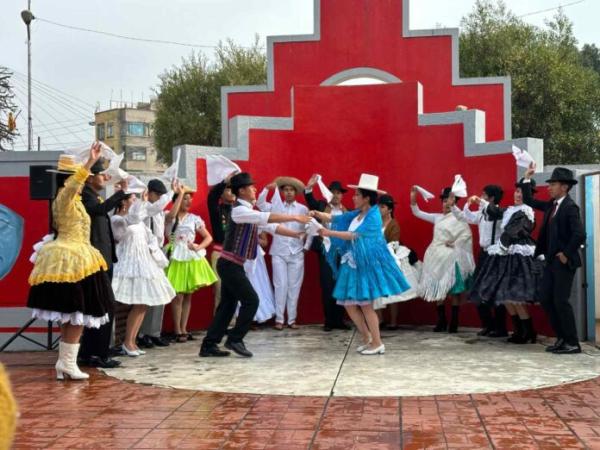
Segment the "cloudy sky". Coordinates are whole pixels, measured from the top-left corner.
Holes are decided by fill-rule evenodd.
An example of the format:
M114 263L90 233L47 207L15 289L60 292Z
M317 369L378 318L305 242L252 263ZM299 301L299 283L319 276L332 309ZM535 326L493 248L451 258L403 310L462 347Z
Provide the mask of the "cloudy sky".
M46 148L53 148L51 143L71 145L89 140L90 126L86 125L96 104L105 109L111 100L138 101L148 99L158 82L157 75L166 69L177 64L193 50L188 47L138 42L72 30L37 20L32 25L33 54L34 102L38 107L34 112L34 126L45 138ZM67 25L138 37L213 46L220 40L230 38L242 45L250 45L257 33L263 42L267 35L311 33L313 26L313 0L32 0L32 10L39 18ZM19 12L27 6L27 0L4 0L0 17L0 63L16 71L15 82L18 103L24 103L26 96L25 74L27 69L25 28ZM600 34L597 30L597 19L600 15L600 0L587 0L568 6L573 0L506 0L507 5L519 15L565 5L565 11L574 22L576 36L580 42L600 44ZM475 0L411 0L411 28L458 27L461 18L472 9ZM551 11L523 17L529 22L540 25L556 11ZM200 50L212 55L212 47ZM25 142L18 142L16 148L21 149ZM63 124L70 128L62 130Z

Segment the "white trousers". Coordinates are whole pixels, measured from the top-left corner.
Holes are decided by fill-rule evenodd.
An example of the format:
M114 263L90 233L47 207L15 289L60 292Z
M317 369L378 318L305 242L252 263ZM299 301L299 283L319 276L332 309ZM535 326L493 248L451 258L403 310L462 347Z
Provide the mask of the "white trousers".
M276 308L276 323L284 323L284 313L287 306L287 312L288 324L292 324L296 322L298 300L304 276L304 252L293 255L280 256L276 255L272 255L273 280Z

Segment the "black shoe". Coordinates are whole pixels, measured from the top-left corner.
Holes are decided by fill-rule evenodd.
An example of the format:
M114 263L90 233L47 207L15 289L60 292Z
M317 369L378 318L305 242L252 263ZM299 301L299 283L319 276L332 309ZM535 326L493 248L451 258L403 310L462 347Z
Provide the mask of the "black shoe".
M91 367L110 369L119 367L122 362L106 357L103 358L98 356L90 356L88 359L88 366Z
M507 342L512 343L519 343L523 338L523 331L524 333L522 322L520 318L516 315L510 315L513 326L513 333L507 340Z
M200 358L201 357L225 357L230 355L230 352L222 350L216 345L206 346L208 347L202 346L199 353Z
M488 334L487 336L491 338L501 338L506 337L508 336L508 332L505 330L491 330Z
M137 345L140 347L148 349L153 348L155 346L150 336L145 335L142 337L137 339Z
M251 357L254 355L249 351L247 350L243 342L236 342L226 341L225 346L227 348L233 351L239 355L245 357Z
M579 344L575 345L571 345L566 343L563 343L563 345L554 350L552 353L557 354L578 354L582 352L581 348Z
M170 343L165 339L161 337L158 337L150 336L150 338L154 346L161 347L165 347L170 345Z
M191 332L188 332L186 336L187 336L187 340L189 341L193 341L197 340L192 334Z
M555 342L555 343L551 345L546 347L545 351L548 352L553 352L559 348L562 347L565 342L564 343L564 339L560 338L558 338Z
M387 325L386 330L393 331L399 330L400 327L397 325Z
M342 323L343 324L336 325L332 327L333 329L346 330L346 331L349 330L353 329L349 325Z
M115 357L122 356L126 355L121 345L119 345L109 349L108 356L110 358Z
M324 326L323 327L323 331L327 332L331 332L333 329L334 328L327 325L326 325Z
M477 336L489 336L492 331L488 328L482 328L477 334Z

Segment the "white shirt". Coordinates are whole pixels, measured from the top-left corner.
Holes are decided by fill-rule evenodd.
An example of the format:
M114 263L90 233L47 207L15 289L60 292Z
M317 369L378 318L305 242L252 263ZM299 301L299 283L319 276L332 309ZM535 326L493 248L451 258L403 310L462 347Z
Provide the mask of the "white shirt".
M414 216L422 220L435 224L441 220L446 216L440 213L429 213L421 211L417 204L411 205L411 209Z
M157 240L159 246L163 247L165 236L165 214L164 210L171 200L172 193L165 193L154 203L147 202L146 210L147 216L144 221L147 227L151 229Z
M295 201L291 203L282 201L278 189L273 193L272 203L266 201L268 193L268 189L263 189L257 200L257 205L260 210L264 212L269 212L288 215L308 215L308 207ZM269 253L272 255L283 256L298 254L304 250L304 246L302 240L296 238L278 235L275 235L273 239ZM304 224L296 222L289 222L286 227L292 230L302 232L306 230Z
M490 203L482 199L481 200L478 211L475 212L470 210L467 202L462 211L455 205L452 208L452 212L458 220L471 224L478 225L479 237L479 244L482 249L486 249L490 246L498 242L501 234L501 220L496 220L494 228L494 221L487 220L486 210ZM494 238L492 243L492 237Z
M266 231L274 236L278 225L277 223L269 223L270 212L263 212L256 210L250 202L238 198L239 205L232 208L231 216L231 220L236 223L241 224L245 223L259 225L259 232Z

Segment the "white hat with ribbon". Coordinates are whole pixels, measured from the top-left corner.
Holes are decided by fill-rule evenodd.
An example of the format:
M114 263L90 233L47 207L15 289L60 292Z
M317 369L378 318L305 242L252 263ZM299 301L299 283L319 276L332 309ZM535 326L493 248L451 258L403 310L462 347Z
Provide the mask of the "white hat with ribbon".
M379 177L374 175L362 173L358 185L348 185L349 188L355 189L359 189L376 192L380 194L385 194L388 192L378 189Z

